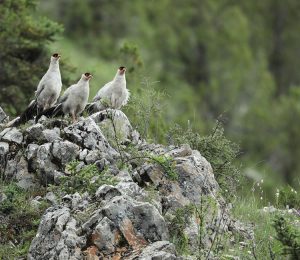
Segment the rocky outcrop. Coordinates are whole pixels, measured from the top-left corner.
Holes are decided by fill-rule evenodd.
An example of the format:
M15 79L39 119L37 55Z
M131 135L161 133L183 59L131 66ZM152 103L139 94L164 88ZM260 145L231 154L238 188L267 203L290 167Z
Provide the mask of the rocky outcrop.
M249 230L232 219L227 206L219 191L219 186L214 177L213 171L209 163L198 151L192 150L187 144L179 147L150 144L140 139L138 133L134 130L125 114L117 110L108 110L94 114L71 125L66 120L41 118L38 124L31 123L25 128L5 128L0 134L0 150L1 174L7 179L15 180L20 187L27 189L41 185L60 184L62 179L72 178L67 165L76 159L78 171L91 164L96 165L99 171L82 183L83 191L68 194L64 190L58 194L49 193L43 198L53 204L43 215L36 235L31 244L27 259L182 259L175 248L174 228L178 228L174 223L180 209L192 209L191 211L183 210L187 220L180 231L188 238L188 247L191 255L200 247L210 248L217 234L226 233L230 236L236 233L246 238L252 238ZM101 184L94 189L89 189L90 185L95 185L101 174L108 173L114 178L114 182ZM34 198L31 203L38 208L40 198ZM196 211L200 207L205 210L202 215ZM199 242L199 230L204 230L202 234Z

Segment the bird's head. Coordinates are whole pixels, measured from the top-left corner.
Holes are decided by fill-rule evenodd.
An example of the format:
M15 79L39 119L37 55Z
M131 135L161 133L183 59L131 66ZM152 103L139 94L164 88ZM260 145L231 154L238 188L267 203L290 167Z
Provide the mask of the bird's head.
M118 73L119 75L123 75L125 73L126 69L126 67L122 66L120 68L119 66Z
M83 74L82 75L82 79L85 79L83 80L88 81L93 77L91 73L87 72Z
M54 53L51 57L51 62L57 62L60 58L61 57L58 53Z

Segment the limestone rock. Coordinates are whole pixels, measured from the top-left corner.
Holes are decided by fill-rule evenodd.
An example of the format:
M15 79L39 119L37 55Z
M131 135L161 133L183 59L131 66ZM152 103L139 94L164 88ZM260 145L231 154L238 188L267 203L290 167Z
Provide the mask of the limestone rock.
M82 259L82 254L80 248L83 247L86 242L85 238L77 236L76 231L76 220L70 216L70 209L65 207L50 207L47 211L43 217L40 225L36 235L31 244L29 251L28 258L33 260L38 259Z
M140 255L135 259L146 260L158 259L165 260L173 260L180 259L176 257L176 252L174 244L173 244L168 241L157 241L143 249L143 250Z
M23 140L23 136L22 134L17 128L13 127L14 128L7 128L3 130L0 134L0 140L2 140L8 142L12 142L17 144L21 144Z
M42 131L45 140L48 142L52 142L58 140L62 140L62 138L60 136L60 129L57 127L52 128L54 129L47 129L43 130L43 133Z
M73 160L78 156L79 152L79 146L68 141L54 141L52 145L52 154L54 158L60 162L60 164L64 165Z
M26 136L26 139L27 143L38 142L36 143L44 141L44 137L43 133L44 127L42 124L38 123L38 124L33 125L27 128L25 132Z
M7 116L1 107L0 108L0 124L7 123L9 120L8 116Z
M74 191L74 194L66 194L64 189L60 194L49 192L42 198L36 197L31 200L31 206L38 208L43 200L51 203L51 207L47 209L43 216L36 236L31 243L28 259L129 259L184 259L177 254L169 233L172 229L172 218L176 218L177 209L187 206L199 206L205 199L212 202L202 219L203 227L202 242L204 246L209 248L216 232L251 240L250 228L237 221L233 220L229 213L229 208L219 193L219 186L214 177L211 165L199 152L191 149L188 145L174 146L165 146L157 144L150 144L140 138L138 132L134 130L125 114L118 110L109 109L92 115L85 119L81 117L77 123L70 125L67 120L41 118L38 124L30 120L25 131L8 127L0 133L0 153L1 173L8 179L14 180L20 186L27 189L39 184L44 186L61 183L62 177L69 178L85 186L87 190L82 194ZM114 186L105 184L90 188L90 185L96 185L97 172L93 176L87 175L91 181L84 183L80 176L71 176L66 170L67 164L73 160L79 160L76 171L94 163L100 172L104 170L114 176L117 182ZM189 239L188 244L191 253L198 249L199 218L192 212L188 219L188 224L182 230ZM176 180L170 178L170 170L154 160L150 156L159 157L165 156L177 176ZM0 200L6 199L0 193ZM118 139L117 146L115 133ZM127 147L132 149L122 150ZM144 154L148 158L142 158Z
M8 154L9 150L9 144L5 142L0 142L0 168L4 169L6 162L6 155ZM1 169L0 171L1 173Z
M84 120L65 128L64 131L67 137L73 142L78 144L79 145L83 145L83 147L88 149L91 150L97 149L101 151L107 151L110 147L110 146L103 135L100 129L96 124L91 118L88 118Z
M133 129L127 117L122 111L118 110L111 109L107 109L96 113L90 116L97 124L103 132L108 140L114 140L116 135L120 143L124 142L130 139L132 139L132 135Z

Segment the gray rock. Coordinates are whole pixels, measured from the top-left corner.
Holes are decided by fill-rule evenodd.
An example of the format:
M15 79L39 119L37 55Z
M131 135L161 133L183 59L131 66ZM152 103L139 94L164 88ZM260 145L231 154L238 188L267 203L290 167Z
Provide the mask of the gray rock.
M68 141L54 141L52 145L52 154L54 158L64 165L73 160L78 156L79 152L79 146Z
M31 188L36 186L36 182L35 177L34 175L28 172L28 164L25 158L20 151L14 158L7 161L5 171L4 171L6 179L11 179L15 180L17 185L22 188L27 190Z
M76 143L79 145L83 145L83 147L88 149L91 150L97 149L101 151L108 151L108 149L111 149L110 146L103 135L100 129L96 124L91 118L88 118L84 120L63 129L66 135L71 141Z
M39 173L40 181L44 184L54 183L54 176L56 171L59 170L59 166L55 164L51 161L53 159L51 151L51 148L52 144L50 143L45 143L37 148L37 152L35 161L36 165L36 171Z
M131 125L127 117L122 111L118 110L111 109L107 109L96 113L90 116L97 124L100 128L108 140L113 140L117 137L120 143L124 142L131 139L132 137L132 132L133 130Z
M60 136L60 129L57 127L56 127L52 129L47 129L43 130L43 134L44 138L47 142L52 142L58 140L62 140L62 138Z
M8 154L9 150L9 144L5 142L0 142L0 171L1 173L3 169L4 170L7 159L6 156Z
M104 200L110 200L115 197L121 195L121 193L118 189L111 185L103 185L99 187L95 195L97 199Z
M132 237L140 237L144 240L154 242L154 241L165 240L169 238L167 226L163 218L155 207L149 203L135 202L128 197L123 196L119 196L114 198L103 208L102 213L115 223L117 223L121 231L126 239L126 233L129 228L134 233Z
M25 155L28 161L33 159L36 158L37 154L37 149L38 151L39 145L37 144L29 144L26 149Z
M38 124L33 125L29 127L25 130L26 138L27 143L38 142L42 142L44 141L44 137L43 133L44 127L42 124L38 123Z
M193 151L189 145L187 144L185 144L177 148L172 149L168 152L166 154L167 156L176 157L183 157L192 155Z
M24 157L22 156L18 162L17 165L15 177L17 181L17 185L22 188L26 190L28 190L32 188L37 186L37 182L34 175L28 172L28 164Z
M35 171L36 171L37 167L37 160L36 162L37 156L37 151L39 147L39 145L35 144L29 144L26 149L25 152L25 156L28 162L28 170L32 172Z
M4 157L9 151L9 144L5 142L0 142L0 157Z
M6 194L2 192L0 192L0 204L6 200L7 198Z
M213 171L211 166L203 156L201 156L200 152L194 150L191 156L185 157L180 157L175 159L177 164L176 168L179 174L179 179L178 181L183 194L186 197L192 202L198 204L200 196L205 195L212 195L216 200L219 186L214 177Z
M55 194L52 192L48 192L45 197L45 199L53 205L56 205L57 204L57 200Z
M189 204L199 205L202 196L213 202L213 206L208 208L202 221L204 225L203 244L209 246L220 222L221 232L251 240L249 228L231 218L227 206L219 195L219 187L214 177L211 166L198 151L193 151L187 144L179 147L154 144L147 144L131 126L126 116L120 111L110 110L114 113L114 125L106 111L97 113L70 126L66 120L44 118L43 124L33 124L22 133L17 128L6 128L0 134L0 159L5 178L15 180L19 186L29 189L36 183L34 177L39 176L41 184L60 183L62 175L68 178L65 167L68 162L75 159L79 160L78 170L88 164L94 163L101 171L105 169L118 179L116 186L103 185L98 188L95 194L66 194L59 200L53 193L49 193L42 199L51 202L52 206L44 214L36 236L31 243L28 259L94 259L126 256L126 259L183 259L176 255L174 245L166 240L170 240L168 228L171 224L168 217L176 217L175 210ZM150 160L145 160L143 164L133 162L125 169L119 170L120 155L111 145L115 143L114 126L118 129L117 134L122 147L128 143L137 145L134 152L122 151L124 160L136 156L136 152L157 155L164 155L172 158L179 180L171 180L164 168ZM189 238L189 245L191 253L197 249L198 233L198 223L196 217L191 214L189 224L182 229ZM43 200L36 198L31 201L31 205L38 208ZM22 148L23 137L27 145L25 152ZM90 181L93 182L97 176L91 176ZM6 197L0 193L0 201Z
M99 171L103 171L105 168L106 167L110 165L110 163L106 158L102 158L102 159L95 161L95 164L99 170Z
M29 250L28 259L32 260L37 259L82 259L82 256L80 248L84 246L86 242L86 239L82 237L78 237L76 233L76 220L71 217L69 208L64 207L52 207L47 210L45 215L43 216L36 235L32 242Z
M92 164L99 160L103 158L103 153L101 151L97 150L91 150L93 151L89 151L85 158L85 162L88 164Z
M16 128L12 127L14 128L7 128L3 130L0 134L1 139L4 141L9 142L13 142L19 144L21 144L23 140L23 136L21 132Z
M54 183L56 184L60 184L61 182L61 178L66 176L65 175L63 172L62 172L55 170L54 173Z
M99 250L105 254L110 254L114 252L117 246L120 241L121 236L119 230L111 220L106 217L104 217L98 224L95 228L92 234L94 238L93 242L97 247Z
M9 118L5 113L1 107L0 108L0 124L5 123L7 123L9 119Z
M154 260L152 259L159 260L173 260L180 259L176 257L176 250L174 244L173 244L168 241L157 241L143 249L143 250L140 255L135 259L146 260Z
M84 149L80 151L79 155L79 159L80 161L84 161L86 156L87 156L87 155L89 151L88 149Z

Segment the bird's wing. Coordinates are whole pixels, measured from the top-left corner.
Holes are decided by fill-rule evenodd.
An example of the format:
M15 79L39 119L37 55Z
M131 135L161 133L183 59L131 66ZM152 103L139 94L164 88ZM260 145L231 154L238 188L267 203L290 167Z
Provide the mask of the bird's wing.
M104 97L106 93L108 88L112 85L112 81L107 83L106 83L97 93L95 97L93 98L93 102L99 101L100 100Z
M45 86L44 82L42 83L40 82L36 91L35 92L35 96L37 99L43 90L44 90Z
M125 90L125 95L124 99L122 103L122 107L123 106L127 104L130 97L130 93L128 89Z
M72 85L68 88L66 89L64 93L59 99L57 103L62 103L66 101L69 95L72 90L76 85L75 83L74 85Z

